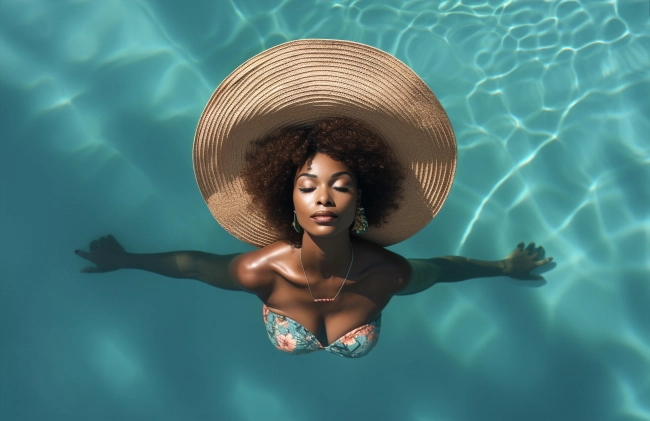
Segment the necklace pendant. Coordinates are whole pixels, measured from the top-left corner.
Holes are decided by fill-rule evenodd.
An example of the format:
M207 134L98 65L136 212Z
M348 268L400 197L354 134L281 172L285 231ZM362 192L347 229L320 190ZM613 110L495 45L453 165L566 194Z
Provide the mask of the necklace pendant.
M302 248L300 248L300 253L299 257L302 270L305 277L310 294L314 302L333 302L337 298L346 282L353 264L354 260L354 251L351 243L350 245L351 257L350 267L349 265L348 270L342 284L337 293L333 298L319 299L314 299L309 282L302 260Z

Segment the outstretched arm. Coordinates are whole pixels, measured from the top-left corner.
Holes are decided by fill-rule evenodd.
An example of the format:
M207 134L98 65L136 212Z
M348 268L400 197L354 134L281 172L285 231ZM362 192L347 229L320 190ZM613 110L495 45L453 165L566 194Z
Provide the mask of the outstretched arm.
M182 251L148 254L136 254L126 252L113 236L109 236L90 242L90 252L75 250L77 255L92 262L95 266L86 267L80 270L86 273L99 273L123 269L138 269L156 273L168 277L194 279L222 289L231 290L246 290L238 281L232 273L231 264L239 254L219 255L195 251Z
M535 247L535 243L530 243L526 248L522 241L509 256L502 260L496 261L484 261L455 256L447 256L428 259L407 259L411 266L411 276L408 284L396 295L409 295L421 292L440 282L456 282L476 278L500 276L507 276L524 280L531 280L544 279L540 276L529 272L552 261L552 257L544 258L544 247Z

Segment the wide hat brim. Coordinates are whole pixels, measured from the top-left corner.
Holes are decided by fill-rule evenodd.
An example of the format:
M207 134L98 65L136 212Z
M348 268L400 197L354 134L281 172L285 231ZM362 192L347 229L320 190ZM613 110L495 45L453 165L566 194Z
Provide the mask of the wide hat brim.
M360 120L383 138L406 170L399 207L380 228L370 226L363 237L382 246L398 243L418 232L438 213L449 193L455 173L457 152L454 132L445 111L431 90L409 67L391 55L373 47L351 41L308 39L288 42L259 53L234 70L216 89L202 113L195 135L193 157L195 175L200 191L212 214L225 230L244 242L260 247L282 239L276 228L266 222L264 211L255 207L245 190L240 174L245 162L245 154L250 143L286 126L308 126L323 118L346 117Z

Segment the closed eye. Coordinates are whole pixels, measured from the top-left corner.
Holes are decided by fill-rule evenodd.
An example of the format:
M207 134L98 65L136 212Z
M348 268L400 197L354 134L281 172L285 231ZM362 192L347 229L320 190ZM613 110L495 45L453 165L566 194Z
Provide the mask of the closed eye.
M309 193L315 190L317 188L313 187L308 187L310 188L298 188L298 190L302 193ZM350 192L350 187L344 186L346 187L334 187L334 189L341 192L346 192L344 193Z

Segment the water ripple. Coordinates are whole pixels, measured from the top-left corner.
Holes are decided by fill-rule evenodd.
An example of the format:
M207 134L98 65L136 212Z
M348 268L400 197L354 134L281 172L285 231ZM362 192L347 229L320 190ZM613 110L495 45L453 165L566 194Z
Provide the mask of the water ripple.
M4 0L0 2L0 70L3 110L17 121L3 118L3 142L20 155L35 157L34 176L54 183L63 169L74 173L74 184L51 194L48 207L70 209L63 192L89 192L78 204L77 218L66 227L98 209L112 224L137 218L137 237L160 238L167 232L172 238L200 237L200 244L213 244L214 226L192 182L191 139L203 106L219 82L245 60L265 49L295 38L338 38L364 42L396 55L425 80L445 106L458 138L459 165L453 189L439 216L414 237L394 250L416 258L453 252L471 257L500 259L522 239L542 243L557 261L557 268L546 274L548 285L532 291L479 281L446 287L412 298L399 321L409 320L425 332L402 329L403 340L428 340L457 372L471 371L486 382L516 393L522 380L534 391L539 385L562 386L549 380L547 372L556 373L555 363L565 356L572 363L586 356L598 362L580 374L594 374L594 370L616 386L619 414L631 418L649 418L648 381L637 374L650 364L650 337L647 332L648 256L650 248L650 21L646 1L221 0L192 3L108 0L62 2ZM132 349L106 334L96 339L96 370L112 389L128 389L128 384L144 374ZM248 380L235 393L244 402L251 390L280 412L277 398ZM30 222L41 220L42 202L24 204ZM24 174L23 163L3 156L2 168ZM581 357L571 361L561 347L546 349L558 338ZM235 242L219 230L218 247L229 248ZM125 380L110 377L115 366L128 376ZM447 405L448 419L476 419L454 413ZM289 390L296 385L276 380Z

